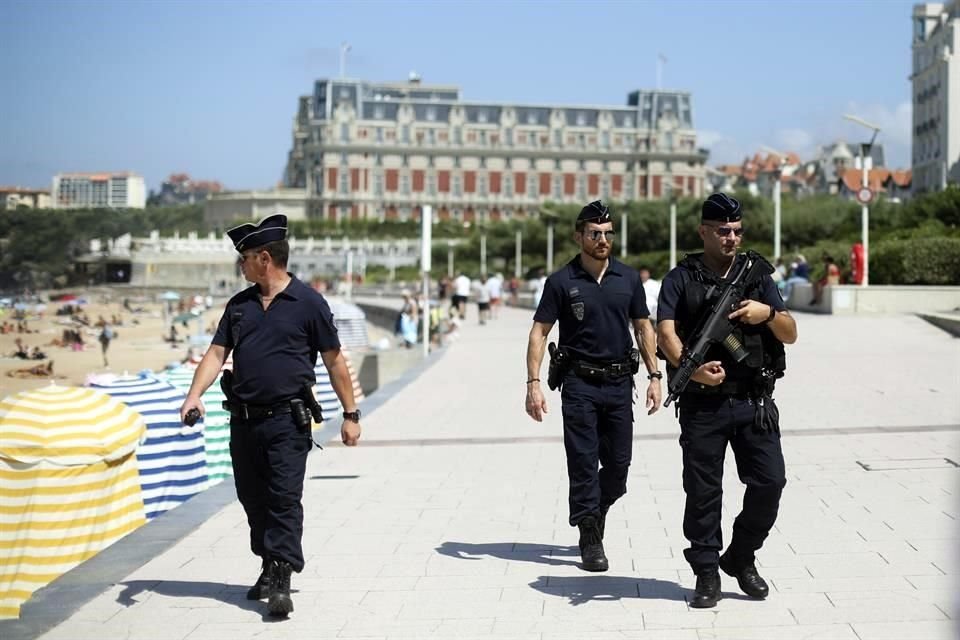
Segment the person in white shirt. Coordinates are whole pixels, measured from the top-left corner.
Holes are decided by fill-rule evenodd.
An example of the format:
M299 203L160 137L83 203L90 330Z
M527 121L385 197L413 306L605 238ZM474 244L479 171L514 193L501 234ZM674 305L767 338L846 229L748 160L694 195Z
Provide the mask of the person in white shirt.
M646 302L650 315L651 321L655 322L657 308L657 304L661 285L660 281L652 278L649 268L642 265L638 271L642 285L645 291Z
M469 297L471 290L471 282L469 277L462 271L459 276L454 281L454 293L451 299L451 303L458 310L461 320L465 319L466 311L466 303Z
M483 326L490 315L491 297L489 288L486 281L481 278L473 283L474 290L476 294L476 298L478 306L479 322Z
M542 297L547 279L544 269L541 268L538 272L538 277L535 281L534 298L534 309L538 308Z
M490 314L493 319L496 319L498 315L498 308L502 302L503 276L498 273L487 279L486 284L490 297Z

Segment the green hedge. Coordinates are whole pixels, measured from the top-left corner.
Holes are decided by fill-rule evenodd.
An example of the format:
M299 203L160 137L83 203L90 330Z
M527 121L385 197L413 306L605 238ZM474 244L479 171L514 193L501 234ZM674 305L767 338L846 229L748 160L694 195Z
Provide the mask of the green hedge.
M960 285L960 238L952 237L927 237L904 240L886 240L872 246L869 267L870 284L923 285Z

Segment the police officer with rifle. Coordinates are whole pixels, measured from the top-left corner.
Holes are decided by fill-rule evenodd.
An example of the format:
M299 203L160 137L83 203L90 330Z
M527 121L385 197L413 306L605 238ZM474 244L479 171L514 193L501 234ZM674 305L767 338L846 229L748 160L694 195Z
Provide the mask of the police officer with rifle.
M744 232L740 202L724 194L715 192L703 204L699 233L705 251L687 256L664 278L658 303L658 344L667 364L669 384L665 406L676 400L681 430L680 442L683 454L683 486L687 497L682 530L691 544L683 553L698 579L690 606L709 609L721 598L720 570L737 579L740 589L752 598L765 599L770 589L755 567L755 556L776 520L780 498L786 479L780 440L779 413L773 397L774 381L783 376L786 366L784 345L797 341L796 322L787 310L771 277L773 266L755 252L738 253ZM728 442L734 453L739 477L746 486L741 513L735 519L732 538L723 556L721 521L723 463Z

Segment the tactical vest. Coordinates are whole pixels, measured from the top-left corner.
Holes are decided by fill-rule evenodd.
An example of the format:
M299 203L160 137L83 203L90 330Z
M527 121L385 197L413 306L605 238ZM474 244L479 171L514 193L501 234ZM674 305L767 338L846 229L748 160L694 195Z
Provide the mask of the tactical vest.
M709 349L705 361L719 360L726 371L726 381L755 381L763 368L772 371L775 378L781 377L786 368L784 344L776 338L766 324L754 325L739 322L733 332L744 346L749 356L738 364L723 346L716 344ZM687 255L678 265L683 278L683 295L678 302L675 317L675 326L678 337L686 344L689 332L694 330L698 318L704 310L707 293L711 286L723 287L724 279L704 265L701 253ZM748 299L760 301L760 277L746 284L745 295ZM732 273L744 258L739 254Z

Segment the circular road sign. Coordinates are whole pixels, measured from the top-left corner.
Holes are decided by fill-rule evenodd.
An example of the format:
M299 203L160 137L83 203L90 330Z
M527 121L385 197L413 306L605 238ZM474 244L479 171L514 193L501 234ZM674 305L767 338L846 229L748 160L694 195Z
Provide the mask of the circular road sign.
M856 198L860 203L865 205L870 203L874 197L874 192L868 187L861 187L856 194Z

